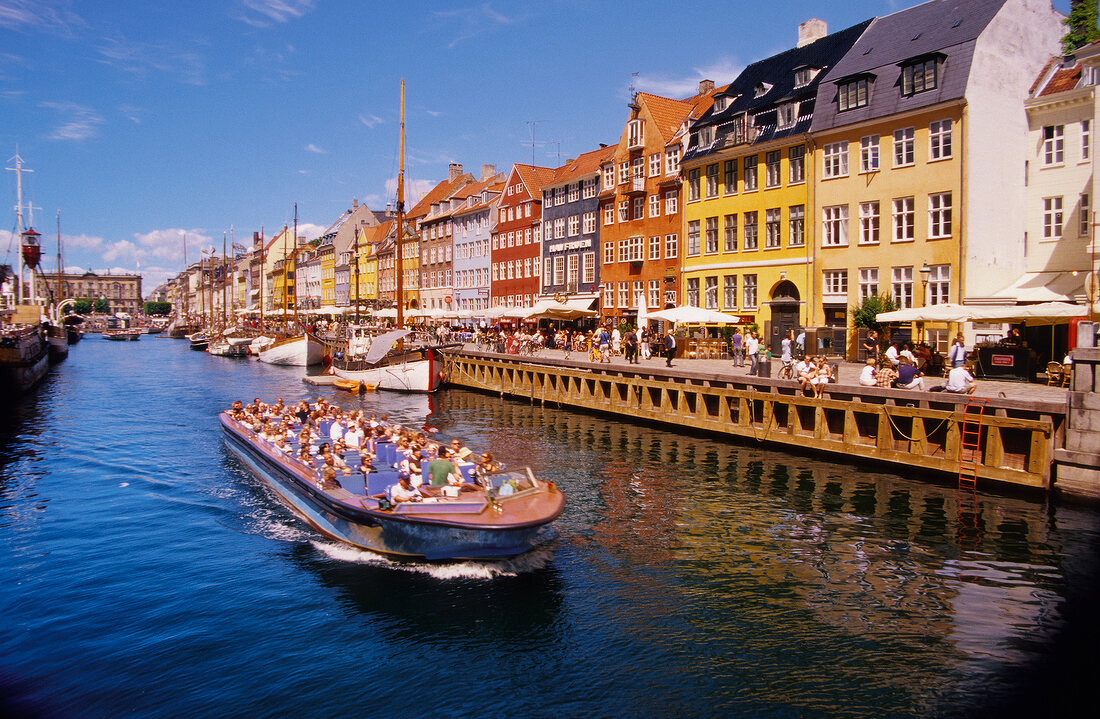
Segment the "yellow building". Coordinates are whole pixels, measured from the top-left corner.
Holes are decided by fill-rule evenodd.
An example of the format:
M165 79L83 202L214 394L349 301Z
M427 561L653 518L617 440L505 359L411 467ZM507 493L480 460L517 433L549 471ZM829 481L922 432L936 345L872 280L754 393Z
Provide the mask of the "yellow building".
M813 20L799 26L799 47L749 65L735 81L718 93L710 110L692 125L682 164L682 295L684 303L738 315L744 324L756 324L759 335L776 351L786 332L811 324L814 291L812 218L814 169L809 131L822 70L834 65L859 37L869 22L827 36L824 22Z

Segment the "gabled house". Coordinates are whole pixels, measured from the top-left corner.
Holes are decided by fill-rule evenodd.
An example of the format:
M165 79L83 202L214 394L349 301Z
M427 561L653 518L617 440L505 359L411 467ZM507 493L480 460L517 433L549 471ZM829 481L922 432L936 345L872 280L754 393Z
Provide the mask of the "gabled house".
M542 187L553 178L553 169L525 164L514 164L508 172L497 207L497 225L491 239L491 296L494 306L519 307L531 306L539 293L541 272Z

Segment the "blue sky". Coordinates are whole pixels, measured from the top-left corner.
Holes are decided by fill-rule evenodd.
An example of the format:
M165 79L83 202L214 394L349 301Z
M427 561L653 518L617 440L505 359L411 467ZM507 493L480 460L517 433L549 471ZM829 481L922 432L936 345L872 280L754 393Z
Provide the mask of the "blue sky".
M0 0L0 149L7 168L17 148L31 174L24 176L24 202L34 202L34 223L43 235L48 269L55 268L57 210L61 211L66 268L143 272L146 292L184 266L184 234L192 262L201 243L221 249L223 232L244 240L263 228L268 236L292 221L295 201L302 231L315 234L351 206L353 196L377 209L395 198L400 78L406 79L406 181L412 195L443 178L451 161L476 174L483 163L502 169L517 161L555 166L604 142L616 142L628 114L629 87L670 97L687 97L703 77L727 84L745 64L794 46L799 21L819 16L833 31L916 4L914 0L731 2L576 1L439 3L318 0L197 0L171 4L144 0ZM0 223L0 263L15 263L15 172L3 172L4 223ZM1068 13L1069 0L1054 0L1055 9Z

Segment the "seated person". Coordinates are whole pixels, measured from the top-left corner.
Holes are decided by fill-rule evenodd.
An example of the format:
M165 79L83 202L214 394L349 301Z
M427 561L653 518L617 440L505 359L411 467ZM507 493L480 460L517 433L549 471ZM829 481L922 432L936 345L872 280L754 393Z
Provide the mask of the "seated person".
M500 470L502 465L495 462L490 451L486 451L481 454L476 463L474 474L480 484L485 486L489 486L489 475Z
M859 385L868 387L877 385L877 377L876 362L874 358L868 357L862 370L858 381Z
M458 486L464 483L461 475L451 460L453 455L449 447L443 447L440 451L441 456L430 461L428 466L431 486L438 487L446 485Z
M915 367L917 363L916 358L912 350L909 343L903 343L901 351L899 353L899 358L907 358Z
M341 487L336 480L336 468L333 462L333 456L330 454L326 456L325 463L321 466L320 477L318 487L323 490L335 489Z
M943 386L942 391L956 393L960 393L973 394L976 389L976 383L973 376L965 365L951 368L948 375L947 383Z
M885 356L889 361L892 366L896 369L900 364L898 347L896 342L891 342L885 352Z
M888 388L893 386L893 384L897 377L897 373L889 363L885 363L883 367L879 369L876 375L876 386L881 387Z
M932 359L933 355L930 347L923 343L917 346L916 351L917 361L914 363L922 373L928 373L931 368Z
M274 442L274 448L278 451L285 453L283 454L292 452L292 447L287 444L285 439L285 435L278 435Z
M807 390L812 389L812 382L817 372L817 368L812 357L807 360L801 360L795 365L796 378L799 382L801 391L805 394Z
M466 460L473 452L468 447L464 446L460 440L456 438L453 438L450 443L450 447L456 460Z
M909 359L902 357L898 372L898 376L894 383L896 387L904 389L915 389L923 391L925 388L922 374L913 364Z
M832 379L832 375L831 368L825 357L819 357L817 363L817 367L814 375L810 381L814 393L814 397L819 398L822 396L824 386Z
M422 497L418 489L415 488L411 485L409 476L400 475L398 484L394 485L389 488L389 498L391 502L396 503L415 501L419 501Z

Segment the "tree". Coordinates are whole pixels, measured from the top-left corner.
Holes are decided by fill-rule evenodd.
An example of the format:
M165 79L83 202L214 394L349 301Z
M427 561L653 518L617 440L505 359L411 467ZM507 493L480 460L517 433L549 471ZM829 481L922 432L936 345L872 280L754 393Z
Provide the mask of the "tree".
M875 319L877 314L897 310L893 297L883 294L876 296L870 296L864 299L861 304L851 307L850 312L855 328L863 327L878 330L880 326Z
M105 299L97 299L94 303L94 312L101 314L110 314L110 307L109 302Z
M1062 40L1064 54L1070 54L1079 48L1095 40L1100 39L1100 27L1098 27L1098 0L1072 0L1070 15L1063 21L1068 29Z
M171 310L171 303L167 302L160 302L148 301L150 302L145 302L144 311L146 315L153 315L162 316L170 314Z
M77 314L84 315L92 314L92 301L89 299L77 299L73 307L73 312Z

